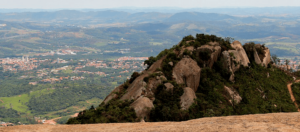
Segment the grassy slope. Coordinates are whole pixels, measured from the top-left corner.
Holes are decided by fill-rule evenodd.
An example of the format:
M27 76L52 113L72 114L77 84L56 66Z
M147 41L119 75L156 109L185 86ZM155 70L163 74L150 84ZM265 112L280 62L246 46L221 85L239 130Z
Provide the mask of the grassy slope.
M30 95L26 94L18 95L19 96L5 97L0 97L0 99L4 102L0 102L1 107L2 106L5 106L6 108L10 108L10 104L12 105L12 109L13 109L20 112L25 113L29 113L32 111L29 111L27 106L26 105L26 104L29 100L31 97L36 96L36 97L51 93L55 90L51 89L48 89L50 90L44 89L43 90L39 90L31 92Z

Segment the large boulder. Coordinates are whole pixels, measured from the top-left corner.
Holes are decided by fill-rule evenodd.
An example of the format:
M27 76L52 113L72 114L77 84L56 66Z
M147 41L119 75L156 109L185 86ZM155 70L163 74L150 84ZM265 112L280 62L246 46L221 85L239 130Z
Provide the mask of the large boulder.
M157 87L159 86L157 85L163 84L161 83L165 80L167 80L165 76L161 75L159 75L157 76L149 79L149 80L147 84L147 85L146 89L142 89L143 91L142 90L142 95L145 96L149 97L151 101L154 101L155 100L154 93L155 92ZM158 74L157 72L156 74Z
M182 110L186 110L189 109L190 106L194 103L194 99L195 99L197 98L195 94L194 90L188 87L186 87L185 86L184 91L183 95L179 98L181 99L180 103L181 107Z
M271 61L271 59L270 50L266 47L260 44L256 44L255 47L254 56L254 60L256 64L259 64L263 66L267 67L268 65ZM263 52L258 52L258 50L260 50Z
M235 49L236 52L233 52L235 57L239 58L238 59L237 61L242 65L244 66L248 66L248 65L250 62L248 57L242 45L239 41L234 41L231 45L231 47Z
M262 62L263 66L267 67L270 62L271 62L271 58L270 51L266 46L264 52L265 50L265 56Z
M233 89L226 86L224 86L224 88L227 92L229 95L231 99L229 101L232 105L234 100L235 104L239 104L241 102L242 98L239 94L238 92Z
M254 60L256 64L261 64L262 63L260 58L256 50L254 52Z
M247 67L250 62L248 57L244 49L239 41L234 41L231 45L231 46L234 50L223 51L222 54L222 56L224 60L224 68L228 70L231 74L230 78L228 79L233 82L234 82L234 72L236 72L240 67L242 65L246 67Z
M142 74L138 77L131 83L127 89L127 91L121 98L121 100L131 100L131 99L135 100L140 97L140 96L145 94L145 90L146 91L150 89L147 89L147 83L143 80L144 78L149 76L149 75L154 73L156 69L160 68L163 60L166 58L164 57L161 58L161 59L152 64L150 68L146 71L142 72ZM160 84L162 82L158 80L157 82ZM149 93L151 94L150 91Z
M153 107L154 109L154 106L152 102L149 98L145 97L140 97L129 106L134 109L137 116L139 118L143 120L146 117L148 117L150 112Z
M212 45L204 45L200 47L197 48L196 53L197 57L204 61L205 62L205 66L207 66L211 68L212 68L213 64L217 61L219 56L221 53L221 47L217 44L219 43L209 43ZM204 52L206 52L210 54L210 57L208 58L203 58L203 56L199 54Z
M182 56L185 50L186 50L191 53L194 51L194 46L189 46L187 47L183 47L180 51L179 56Z
M231 57L233 50L232 52L227 51L223 51L222 54L222 56L224 60L223 66L224 66L223 68L227 70L231 74L229 80L232 82L234 82L234 75L235 77L234 73L239 67L239 65L236 65L233 60L234 59L232 55ZM231 56L230 54L231 53Z
M173 69L173 77L175 81L179 84L184 84L188 87L192 88L195 91L197 91L198 85L199 87L200 77L201 69L198 65L197 62L190 58L183 58L177 63Z
M165 83L164 86L165 86L167 91L171 91L172 93L174 86L170 83Z
M133 99L134 100L138 98L142 95L142 92L146 90L146 88L147 84L143 81L144 76L140 76L134 80L129 86L126 93L121 97L121 100L129 100Z

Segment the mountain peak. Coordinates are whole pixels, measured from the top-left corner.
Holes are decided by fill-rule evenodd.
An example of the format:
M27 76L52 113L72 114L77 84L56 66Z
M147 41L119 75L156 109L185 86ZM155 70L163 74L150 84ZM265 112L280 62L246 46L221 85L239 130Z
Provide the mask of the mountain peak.
M274 106L286 105L288 104L279 101L275 96L289 99L287 90L278 94L278 88L282 87L286 88L286 83L292 78L271 64L271 58L269 49L262 44L248 43L242 45L239 41L235 41L231 38L223 38L213 35L197 34L196 37L190 35L183 38L181 42L169 49L166 49L155 57L151 57L144 62L149 66L146 70L140 73L135 72L125 83L114 89L96 109L82 111L78 117L69 120L68 124L84 123L149 121L180 121L202 117L215 116L238 114L248 114L260 112L279 112L283 109ZM285 111L297 111L291 102L286 106ZM262 103L265 107L262 108L258 102ZM275 102L270 104L270 100Z

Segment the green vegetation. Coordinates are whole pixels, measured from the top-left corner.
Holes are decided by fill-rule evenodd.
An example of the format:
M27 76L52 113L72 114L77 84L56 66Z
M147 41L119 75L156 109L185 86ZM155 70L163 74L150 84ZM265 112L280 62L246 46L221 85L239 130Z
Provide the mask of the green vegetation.
M13 109L9 109L1 108L0 106L0 117L1 121L14 123L17 124L19 123L17 122L21 122L27 124L34 124L38 123L33 119L35 118L29 117L31 116L21 117L21 116L19 112Z
M293 85L292 83L291 89L292 87L293 94L295 98L297 104L299 105L300 103L300 83L294 83Z
M166 90L166 87L162 84L157 87L155 95L155 100L153 103L155 108L151 110L149 119L146 119L146 121L176 121L187 120L188 118L187 112L185 111L180 110L181 107L179 101L180 103L180 97L183 93L183 89L184 87L179 85L172 81L171 83L174 87L172 92Z
M290 98L286 85L286 84L293 79L277 68L266 68L256 64L252 64L250 69L243 66L239 71L235 73L236 77L235 76L236 82L234 83L230 82L219 73L213 69L207 68L202 69L201 74L201 81L196 94L197 98L192 106L187 110L180 110L179 101L180 101L179 97L183 94L180 91L178 94L164 91L159 89L165 89L162 85L157 88L159 92L156 95L156 100L154 101L155 109L152 110L149 121L181 121L204 117L251 114L279 112L295 112L296 108ZM224 86L227 86L232 88L239 93L243 100L238 105L237 103L231 104L229 101L230 99L227 92L225 91ZM269 73L271 77L267 78L267 73Z
M107 104L102 103L104 104L99 105L99 107L94 108L94 106L91 106L91 108L87 110L85 110L79 113L78 117L74 118L70 118L67 122L67 124L81 124L100 123L107 123L126 122L133 122L137 121L135 111L131 108L128 106L134 101L127 101L129 100L123 101L116 100L112 100Z
M29 109L35 112L36 113L40 113L60 110L76 104L77 102L82 101L93 98L94 97L100 98L104 98L109 91L109 89L102 88L95 85L87 85L73 84L72 88L65 87L65 88L56 89L53 93L44 95L43 96L35 97L30 98L28 105Z
M85 65L88 61L80 61L77 59L68 60L69 63L62 64L50 63L53 61L49 61L41 65L36 69L29 71L19 71L15 73L10 71L6 72L0 71L0 107L4 109L11 109L17 112L20 116L12 118L5 117L0 119L0 121L13 122L18 122L18 120L26 124L35 117L41 117L41 119L50 119L62 117L62 121L59 123L66 122L65 118L68 118L72 115L90 107L90 105L99 105L106 96L115 87L123 83L131 73L133 69L123 69L86 67L78 70L82 71L84 70L92 72L96 72L100 71L106 73L106 75L91 74L79 72L73 72L78 65ZM140 65L142 61L135 61L134 65L132 61L123 62L135 66L139 66L137 71L143 68L138 65ZM53 69L62 67L68 65L69 69L56 72L49 72ZM49 78L62 79L53 83L41 81L47 79ZM103 60L106 63L111 67L114 65L111 61ZM41 77L37 76L41 73L45 73L48 74ZM80 77L80 80L72 80L73 77ZM31 82L36 82L36 85L28 84Z

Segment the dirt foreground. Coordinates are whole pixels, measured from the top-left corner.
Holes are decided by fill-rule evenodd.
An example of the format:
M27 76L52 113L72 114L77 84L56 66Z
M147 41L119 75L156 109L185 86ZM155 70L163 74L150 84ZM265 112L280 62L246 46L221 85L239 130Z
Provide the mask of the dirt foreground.
M0 127L0 132L100 132L127 132L131 131L150 132L163 132L170 131L175 132L180 131L180 132L184 131L188 132L195 131L211 131L234 132L246 132L250 131L255 132L261 131L262 132L296 132L300 132L300 112L294 113L281 113L261 114L251 115L235 116L204 118L181 122L166 122L144 123L123 123L101 124L77 125L30 125L7 127Z

